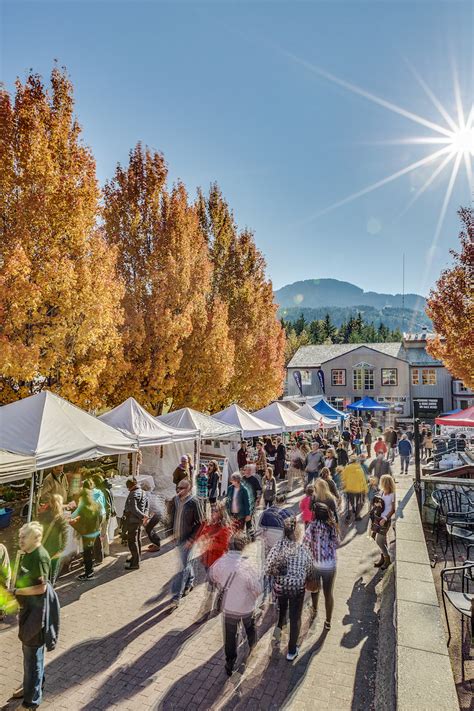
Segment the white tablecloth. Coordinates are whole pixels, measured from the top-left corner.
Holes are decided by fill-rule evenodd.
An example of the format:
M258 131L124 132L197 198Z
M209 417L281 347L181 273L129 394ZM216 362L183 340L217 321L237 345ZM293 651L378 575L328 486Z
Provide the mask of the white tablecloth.
M127 499L129 493L127 489L123 487L112 487L112 493L117 517L121 518L123 515L125 503Z
M122 518L125 504L129 492L125 484L128 478L123 476L118 476L113 478L111 492L113 496L117 517ZM140 475L138 478L139 483L146 483L150 486L150 491L154 491L155 485L154 478L150 475Z

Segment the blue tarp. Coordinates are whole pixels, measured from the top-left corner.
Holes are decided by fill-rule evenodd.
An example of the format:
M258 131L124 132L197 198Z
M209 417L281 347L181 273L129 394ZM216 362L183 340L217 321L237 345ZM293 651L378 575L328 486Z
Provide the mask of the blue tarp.
M320 414L332 419L337 419L346 417L346 415L330 405L326 400L322 399L312 407L313 409Z
M384 411L389 410L389 406L384 405L376 401L369 397L364 397L363 399L351 404L347 406L347 409L356 410L369 410Z
M451 415L460 413L462 411L461 408L460 408L445 412L440 415L441 417Z

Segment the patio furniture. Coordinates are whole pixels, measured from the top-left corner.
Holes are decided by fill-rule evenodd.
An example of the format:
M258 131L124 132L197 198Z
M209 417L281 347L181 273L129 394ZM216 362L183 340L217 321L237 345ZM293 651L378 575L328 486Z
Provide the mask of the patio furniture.
M468 496L464 493L454 488L444 489L436 488L431 495L431 499L435 506L435 510L433 524L433 534L436 527L436 540L439 541L439 526L441 517L446 522L448 512L453 512L459 514L466 514L474 511L474 508ZM457 525L463 526L462 517L458 518ZM465 528L469 528L468 524Z
M461 651L462 673L462 681L465 682L465 661L471 659L470 650L472 643L472 615L474 595L469 591L470 583L474 581L474 561L466 561L464 565L456 567L444 569L441 573L442 595L444 609L448 631L448 646L450 645L451 639L451 632L446 604L448 602L452 605L461 616ZM467 640L465 640L465 619L471 621L467 629ZM456 579L461 580L460 584L461 590L457 589L453 589ZM465 654L465 647L469 647L468 654ZM459 589L459 581L457 586Z
M474 544L474 509L470 512L465 513L455 512L448 512L446 519L446 546L444 552L445 566L447 562L446 554L448 549L449 541L451 544L451 549L454 566L456 563L454 544L455 539L460 542L466 547L466 553ZM467 558L470 558L468 553Z

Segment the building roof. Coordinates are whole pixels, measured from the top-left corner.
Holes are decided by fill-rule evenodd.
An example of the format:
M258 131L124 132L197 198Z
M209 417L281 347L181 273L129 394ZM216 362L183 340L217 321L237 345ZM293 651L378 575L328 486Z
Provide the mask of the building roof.
M425 342L430 339L434 338L436 334L434 333L423 330L422 332L416 333L403 333L403 342Z
M432 356L423 348L407 348L405 352L405 358L411 366L418 366L416 365L425 366L429 365L436 366L441 366L444 364Z
M288 365L289 368L306 368L318 366L328 361L360 348L365 347L399 359L406 360L406 355L401 342L393 342L389 343L368 343L315 345L301 346L295 354Z

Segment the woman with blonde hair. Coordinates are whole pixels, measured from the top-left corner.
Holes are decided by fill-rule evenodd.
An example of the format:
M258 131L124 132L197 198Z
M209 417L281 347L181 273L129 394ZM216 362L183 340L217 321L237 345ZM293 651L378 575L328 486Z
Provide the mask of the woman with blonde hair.
M314 492L313 503L320 502L318 503L323 503L328 506L331 511L336 519L337 521L337 504L336 499L333 494L332 494L327 481L324 478L318 477L314 484Z
M332 477L332 473L330 471L328 467L323 467L320 473L320 478L324 480L328 485L330 492L332 494L338 503L340 499L340 495L337 487Z
M391 475L383 475L380 480L380 491L384 506L381 512L381 517L379 522L379 529L376 535L375 540L381 551L381 558L377 566L384 570L390 565L390 558L387 545L387 536L391 524L391 520L395 513L395 482Z

